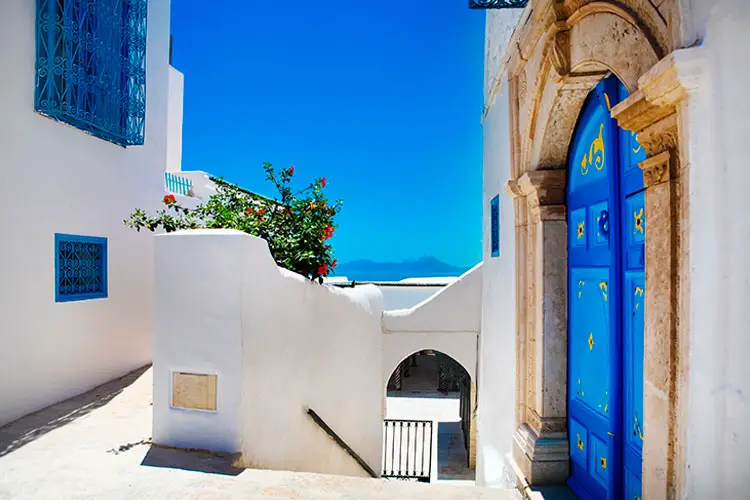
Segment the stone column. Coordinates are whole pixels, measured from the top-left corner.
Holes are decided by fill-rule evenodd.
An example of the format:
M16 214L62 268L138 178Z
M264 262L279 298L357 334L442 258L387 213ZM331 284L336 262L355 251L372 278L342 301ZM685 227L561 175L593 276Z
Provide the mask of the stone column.
M528 247L525 255L526 269L518 269L519 275L525 273L527 281L524 319L519 318L519 325L525 339L523 364L518 376L525 379L525 409L520 416L521 423L515 434L512 455L516 464L530 484L547 484L564 482L569 472L568 442L566 433L567 411L567 234L566 211L564 203L566 174L564 169L529 171L507 188L519 197L525 199L528 217Z
M689 162L684 138L687 134L684 116L687 89L680 81L677 63L683 63L691 57L691 49L684 49L670 54L639 79L638 90L612 109L612 114L622 128L635 132L648 157L639 164L644 173L645 199L645 280L646 284L644 322L643 451L642 486L643 498L656 499L677 498L679 494L679 473L681 458L680 438L683 434L681 408L687 381L684 376L688 345L688 283L685 277L689 268L689 252L687 241L689 190L687 186Z

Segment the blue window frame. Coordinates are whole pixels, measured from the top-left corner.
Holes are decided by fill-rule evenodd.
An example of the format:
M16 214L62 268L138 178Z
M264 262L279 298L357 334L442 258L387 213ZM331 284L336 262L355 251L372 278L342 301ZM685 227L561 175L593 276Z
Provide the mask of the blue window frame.
M37 0L37 36L35 108L39 113L64 122L106 140L123 146L143 144L145 131L146 87L146 23L148 0Z
M491 249L491 257L498 257L500 254L500 216L499 195L497 195L490 201L490 215Z
M76 301L101 298L107 298L107 238L62 234L56 233L55 238L55 302L61 302Z

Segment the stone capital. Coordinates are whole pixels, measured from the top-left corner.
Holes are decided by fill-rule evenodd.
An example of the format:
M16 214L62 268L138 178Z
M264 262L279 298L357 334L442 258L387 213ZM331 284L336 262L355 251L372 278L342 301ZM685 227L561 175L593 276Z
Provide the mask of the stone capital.
M516 181L519 192L526 197L530 208L534 209L541 206L554 205L564 205L566 180L566 172L563 168L554 170L537 170L527 172Z
M669 181L670 177L670 165L671 155L668 151L664 151L639 163L639 167L644 171L644 186L647 188Z
M566 205L540 205L531 207L531 214L533 222L567 221Z
M678 137L679 133L677 123L677 116L674 112L642 130L637 136L638 143L643 147L649 156L655 156L665 151L674 150L678 147Z

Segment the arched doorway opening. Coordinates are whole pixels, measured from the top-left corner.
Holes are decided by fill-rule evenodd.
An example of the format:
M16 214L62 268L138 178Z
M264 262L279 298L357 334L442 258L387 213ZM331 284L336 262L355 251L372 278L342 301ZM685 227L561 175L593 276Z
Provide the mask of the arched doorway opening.
M644 298L645 290L644 261L645 226L643 174L637 164L646 158L634 135L620 128L610 116L610 109L628 96L627 89L614 75L601 81L587 97L579 117L569 152L567 192L569 301L568 310L568 429L571 462L569 484L579 496L589 498L641 498L642 431L643 413Z
M385 388L386 396L386 415L384 426L383 476L434 482L444 480L474 482L474 462L472 458L472 436L475 431L474 416L476 393L469 371L451 356L437 350L425 349L414 352L402 359L391 372Z

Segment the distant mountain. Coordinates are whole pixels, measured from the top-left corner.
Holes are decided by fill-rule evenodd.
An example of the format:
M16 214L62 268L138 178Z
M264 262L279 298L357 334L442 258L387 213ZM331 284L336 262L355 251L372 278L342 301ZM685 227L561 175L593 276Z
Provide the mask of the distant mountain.
M422 257L417 259L410 259L400 262L376 262L364 259L341 263L336 267L336 276L344 276L353 281L399 281L406 278L417 277L458 277L470 268L450 265L433 257Z

